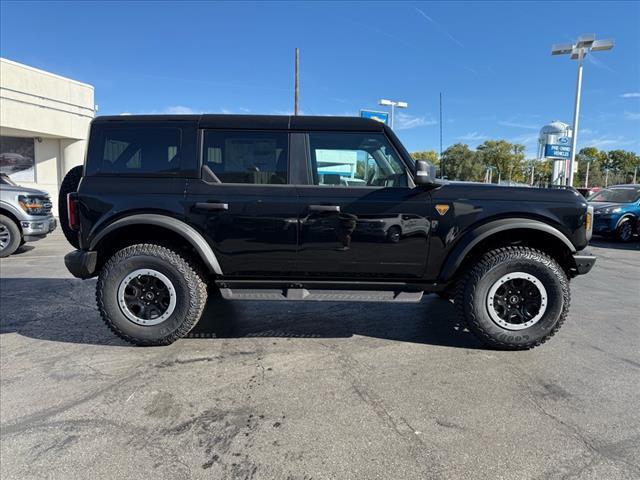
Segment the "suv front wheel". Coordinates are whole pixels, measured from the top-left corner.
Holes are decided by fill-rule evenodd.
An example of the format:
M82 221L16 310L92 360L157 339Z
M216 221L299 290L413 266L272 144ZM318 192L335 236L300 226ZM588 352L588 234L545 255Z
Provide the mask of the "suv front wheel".
M556 261L540 251L525 247L505 247L488 252L472 265L458 286L455 302L459 312L471 331L485 343L495 348L514 350L529 349L541 344L556 333L564 321L568 312L570 300L569 282L565 273Z
M196 325L202 314L207 299L207 287L202 274L176 252L160 245L148 244L139 244L124 248L113 255L107 262L102 270L97 283L96 298L102 318L111 330L126 341L139 345L167 345L184 336Z

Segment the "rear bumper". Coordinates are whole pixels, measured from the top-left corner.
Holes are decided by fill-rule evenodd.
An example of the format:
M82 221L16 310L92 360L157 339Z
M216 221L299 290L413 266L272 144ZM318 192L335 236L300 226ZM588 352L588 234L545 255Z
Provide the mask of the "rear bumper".
M575 266L575 275L581 275L589 273L596 261L596 257L588 252L581 252L573 255Z
M83 279L89 278L95 275L95 273L97 262L97 252L95 251L75 250L64 256L65 265L70 273L75 277Z

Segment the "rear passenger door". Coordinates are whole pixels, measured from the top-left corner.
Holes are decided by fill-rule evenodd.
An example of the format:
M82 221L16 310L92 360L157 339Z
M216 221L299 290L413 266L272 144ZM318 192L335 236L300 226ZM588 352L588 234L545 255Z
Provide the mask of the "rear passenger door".
M294 269L298 238L297 226L300 207L296 195L296 189L289 183L289 134L285 131L229 130L211 129L201 131L201 145L202 173L201 178L189 180L187 191L187 204L189 221L204 232L215 253L225 277L272 277L287 276Z

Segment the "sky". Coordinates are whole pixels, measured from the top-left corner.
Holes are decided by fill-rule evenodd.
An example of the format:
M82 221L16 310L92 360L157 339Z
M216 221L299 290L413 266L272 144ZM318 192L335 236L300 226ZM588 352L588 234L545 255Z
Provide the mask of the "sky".
M300 48L300 108L304 115L358 115L361 109L385 109L376 104L382 98L408 102L409 108L397 111L395 129L409 151L439 149L439 92L443 95L443 146L464 142L473 148L487 139L504 139L526 145L528 157L535 157L538 129L554 119L572 123L577 64L566 56L550 56L551 44L570 42L582 33L595 33L598 39L615 39L614 50L590 54L585 61L578 147L593 146L607 150L620 148L640 153L640 2L505 2L150 2L0 2L0 56L93 85L100 115L131 113L222 113L289 114L293 111L294 48Z

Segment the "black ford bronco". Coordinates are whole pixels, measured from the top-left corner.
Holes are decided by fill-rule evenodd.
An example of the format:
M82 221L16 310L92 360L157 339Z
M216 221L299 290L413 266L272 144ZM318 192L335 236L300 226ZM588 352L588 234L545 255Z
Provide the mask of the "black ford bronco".
M68 270L79 279L97 276L97 302L104 321L119 337L139 345L169 344L188 333L201 317L209 292L215 289L227 300L419 302L425 293L434 293L453 302L471 331L493 348L524 349L535 347L551 337L565 321L570 302L569 278L589 272L596 258L583 251L591 235L592 215L583 197L576 190L501 187L481 184L441 182L433 178L433 166L421 161L414 162L390 128L376 121L357 118L291 116L190 115L97 117L92 123L85 165L69 172L61 189L61 222L67 238L77 249L64 257Z

